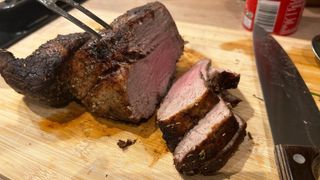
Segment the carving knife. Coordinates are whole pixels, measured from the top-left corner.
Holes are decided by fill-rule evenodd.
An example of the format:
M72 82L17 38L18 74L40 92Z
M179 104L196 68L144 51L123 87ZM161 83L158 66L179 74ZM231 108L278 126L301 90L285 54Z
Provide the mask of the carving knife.
M280 178L286 180L301 180L299 179L311 180L319 178L319 166L320 158L319 154L320 146L320 113L310 92L298 71L288 55L276 40L260 26L254 24L253 36L253 40L256 63L270 125L273 139L275 146L275 157Z

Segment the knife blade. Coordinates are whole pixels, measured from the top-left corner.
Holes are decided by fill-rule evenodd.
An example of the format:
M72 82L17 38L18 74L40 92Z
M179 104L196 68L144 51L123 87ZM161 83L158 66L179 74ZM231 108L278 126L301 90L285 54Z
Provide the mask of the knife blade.
M273 139L275 146L275 155L279 173L280 179L315 179L317 175L319 163L320 131L320 113L312 96L309 90L295 66L288 55L277 41L268 33L258 25L254 25L253 36L254 51L258 73L264 98Z

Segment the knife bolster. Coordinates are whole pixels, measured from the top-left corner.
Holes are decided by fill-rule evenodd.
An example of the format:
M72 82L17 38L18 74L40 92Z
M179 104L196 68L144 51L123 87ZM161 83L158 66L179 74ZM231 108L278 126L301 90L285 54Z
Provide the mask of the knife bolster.
M320 157L319 153L319 149L313 147L307 146L284 145L275 145L275 155L280 179L285 180L295 180L306 179L315 180L315 178L318 178L319 161Z

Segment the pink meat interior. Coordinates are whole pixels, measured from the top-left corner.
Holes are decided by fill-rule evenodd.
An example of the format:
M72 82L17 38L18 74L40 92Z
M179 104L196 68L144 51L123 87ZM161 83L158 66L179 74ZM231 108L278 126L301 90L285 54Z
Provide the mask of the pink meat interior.
M175 150L175 158L179 161L181 161L186 155L188 153L203 142L208 138L208 134L211 134L220 127L215 126L218 126L225 120L230 118L232 116L232 112L230 110L223 101L224 100L220 100L218 104L201 120L199 122L197 126L196 126L190 131L186 134L184 138L179 144Z
M128 90L129 102L132 108L132 112L134 117L139 118L146 118L150 116L154 113L155 109L158 104L160 99L164 96L167 91L171 78L175 72L176 60L179 58L180 46L176 40L172 38L165 38L157 48L152 51L148 56L134 64L129 73Z
M202 73L206 71L210 63L209 60L200 61L195 65L187 72L178 79L173 85L169 91L163 102L160 107L157 114L157 118L161 121L161 120L165 120L170 117L178 113L182 110L187 108L193 105L207 92L207 88L203 79L202 78Z

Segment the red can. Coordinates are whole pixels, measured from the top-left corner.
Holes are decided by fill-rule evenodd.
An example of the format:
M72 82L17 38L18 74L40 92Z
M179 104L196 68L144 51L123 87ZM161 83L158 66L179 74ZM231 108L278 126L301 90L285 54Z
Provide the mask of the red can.
M243 21L243 26L247 29L251 31L253 28L253 24L256 23L263 27L266 31L274 33L280 35L288 35L293 33L297 30L303 11L305 3L305 0L247 0L244 12Z

